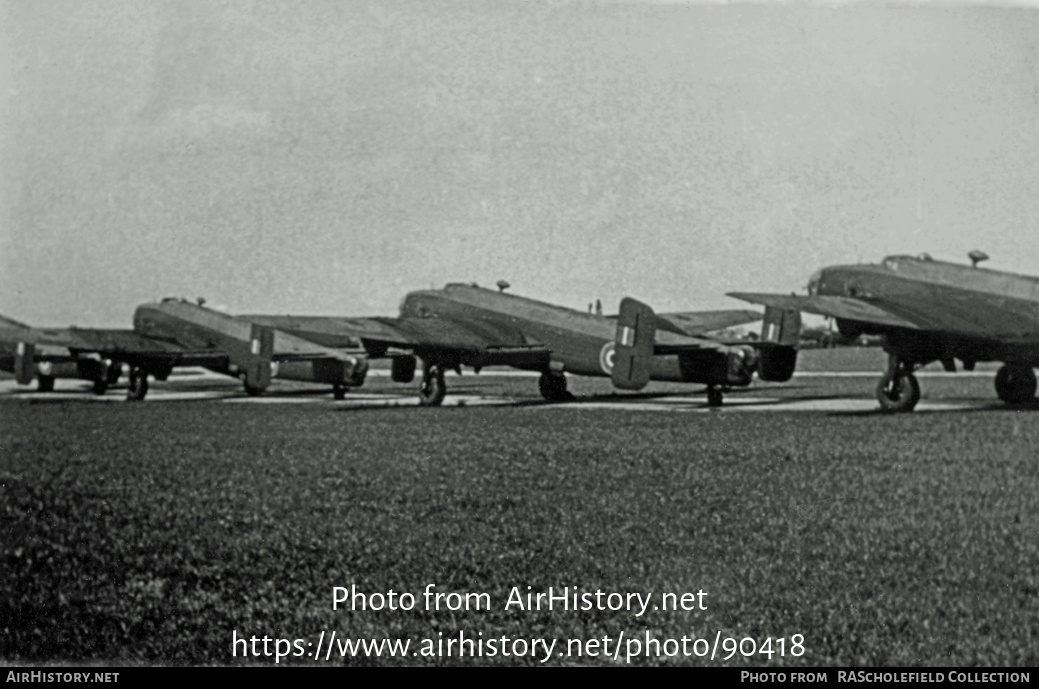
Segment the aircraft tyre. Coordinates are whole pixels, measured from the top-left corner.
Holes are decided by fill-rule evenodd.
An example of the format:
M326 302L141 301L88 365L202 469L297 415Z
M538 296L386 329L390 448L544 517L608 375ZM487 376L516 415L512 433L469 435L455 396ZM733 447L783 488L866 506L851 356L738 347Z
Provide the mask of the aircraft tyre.
M54 387L55 377L51 376L37 375L37 390L40 392L52 392Z
M246 393L250 396L259 396L263 392L263 388L256 387L244 382L244 388Z
M723 405L723 392L713 387L708 387L707 392L707 403L708 407L717 408Z
M109 380L107 375L102 377L98 378L93 381L93 386L92 390L95 395L104 395L109 386Z
M140 401L144 399L148 391L149 385L147 372L140 369L135 368L130 371L127 401Z
M575 398L567 389L567 381L564 374L546 371L541 374L539 381L539 391L543 398L550 401L569 401Z
M425 363L423 376L419 391L419 402L420 406L440 406L446 395L446 385L444 379L444 369L440 364Z
M345 399L346 395L348 391L348 386L342 383L338 383L333 385L333 397L336 401Z
M1018 363L1006 363L997 372L994 382L997 394L1000 399L1008 404L1020 404L1028 402L1035 398L1037 387L1037 379L1032 367L1026 364Z
M920 398L920 389L918 381L912 373L905 373L895 376L885 375L878 383L876 390L876 396L881 405L881 409L886 412L908 412L914 409Z

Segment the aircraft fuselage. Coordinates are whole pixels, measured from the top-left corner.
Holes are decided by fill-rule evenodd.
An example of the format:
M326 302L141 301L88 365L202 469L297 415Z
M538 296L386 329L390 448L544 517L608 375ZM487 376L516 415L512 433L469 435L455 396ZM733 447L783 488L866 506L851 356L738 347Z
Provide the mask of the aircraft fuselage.
M586 376L607 377L611 375L617 325L614 319L530 299L465 285L449 285L442 290L415 291L408 294L401 307L399 325L408 322L419 324L428 322L429 327L464 328L474 332L492 329L501 341L511 335L517 346L542 344L549 353L532 356L529 364L511 365L532 370L549 369ZM689 382L728 385L747 385L750 381L752 370L732 374L728 355L714 348L672 355L653 356L651 379L660 381ZM458 364L483 366L495 364L494 357L474 348L470 360L460 360ZM671 333L659 333L658 337L666 340ZM419 357L436 353L416 351Z
M838 326L844 335L881 334L886 336L888 349L907 361L919 363L956 358L966 361L1020 361L1039 366L1039 278L908 256L891 256L879 264L836 266L825 268L812 277L809 286L810 295L851 297L868 302L919 325L920 329L897 328L838 319Z

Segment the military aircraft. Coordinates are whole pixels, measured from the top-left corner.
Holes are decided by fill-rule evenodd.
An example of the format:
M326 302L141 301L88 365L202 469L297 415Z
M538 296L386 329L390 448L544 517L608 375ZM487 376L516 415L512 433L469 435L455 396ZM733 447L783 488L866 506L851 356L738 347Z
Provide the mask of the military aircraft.
M570 400L565 374L612 377L615 387L638 390L650 380L706 383L709 405L720 406L725 388L748 385L755 369L764 380L789 380L797 361L795 346L800 325L800 313L770 309L765 318L773 337L771 341L728 343L704 336L710 331L763 318L754 311L728 311L654 314L651 308L632 299L623 300L618 317L593 314L504 293L507 283L499 283L499 291L458 283L439 289L407 293L397 318L246 315L242 318L334 348L360 339L370 358L392 358L391 372L394 382L408 383L414 379L418 359L424 363L418 398L422 406L440 405L446 393L444 370L472 367L477 373L484 367L501 365L540 372L539 391L546 400Z
M129 366L128 400L143 400L148 392L149 376L164 381L177 366L201 366L216 372L243 378L246 393L258 395L270 385L272 377L330 383L336 399L342 399L348 388L362 385L368 368L367 358L359 347L341 347L333 349L181 299L165 299L160 302L140 305L135 311L132 330L116 330L75 328L39 330L27 327L0 329L0 341L6 342L11 366L19 383L28 384L36 371L41 391L53 388L53 379L44 371L47 365L71 364L90 375L81 376L94 380L94 392L102 395L124 363Z
M0 370L15 373L19 383L29 384L35 375L40 392L52 392L56 378L73 378L93 381L96 394L103 394L110 385L117 382L122 368L94 354L77 356L62 344L54 344L67 338L67 331L55 329L39 329L0 315ZM35 356L25 357L26 344L32 345Z
M1039 278L979 268L977 264L989 257L980 251L970 252L971 266L935 260L926 254L889 256L877 264L830 266L811 275L807 296L748 293L729 293L733 297L774 308L794 309L835 318L840 333L852 339L864 334L881 336L890 361L875 390L883 410L898 412L912 411L921 396L914 369L939 360L947 371L956 371L955 359L960 359L965 370L972 370L978 361L1004 361L994 378L997 397L1010 404L1026 403L1035 397L1037 383L1033 367L1039 365Z

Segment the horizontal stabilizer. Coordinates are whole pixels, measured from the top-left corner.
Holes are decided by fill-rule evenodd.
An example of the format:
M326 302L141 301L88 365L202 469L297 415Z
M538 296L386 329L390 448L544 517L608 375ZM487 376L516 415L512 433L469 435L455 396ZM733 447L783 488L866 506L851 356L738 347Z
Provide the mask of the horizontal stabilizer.
M32 382L35 372L34 358L35 356L35 348L34 344L29 342L19 341L16 346L16 350L14 370L17 383L23 385L27 385Z
M762 319L762 313L748 310L721 310L719 311L685 312L675 313L660 313L656 314L658 329L691 336L699 336L711 331L719 330L757 321Z
M626 296L621 302L617 323L615 342L614 362L611 375L614 386L621 389L636 390L642 389L649 382L656 331L656 319L653 311L649 306Z

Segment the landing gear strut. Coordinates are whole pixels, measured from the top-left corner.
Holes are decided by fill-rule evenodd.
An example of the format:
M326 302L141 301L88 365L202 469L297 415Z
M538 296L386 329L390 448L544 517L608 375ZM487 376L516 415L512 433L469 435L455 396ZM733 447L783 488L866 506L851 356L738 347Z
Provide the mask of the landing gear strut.
M1007 362L997 372L994 382L997 394L1000 399L1008 404L1021 404L1031 401L1035 396L1037 388L1037 379L1032 367L1026 363L1016 362Z
M442 365L426 361L424 365L423 376L419 391L419 402L420 406L439 406L443 401L446 394L446 386L444 380L444 369Z
M140 368L135 367L130 370L127 398L128 401L139 401L144 399L148 391L148 373Z
M340 383L333 384L333 397L336 401L345 399L349 387L344 384Z
M888 369L878 383L876 390L876 396L883 411L892 412L908 412L913 410L920 398L920 389L919 384L912 372L912 366L907 364L893 354L889 354L889 362Z
M539 391L543 398L550 401L569 401L575 398L567 389L567 381L564 374L560 372L544 371L539 378Z
M707 389L707 405L714 408L723 406L723 394L721 390L710 384Z

